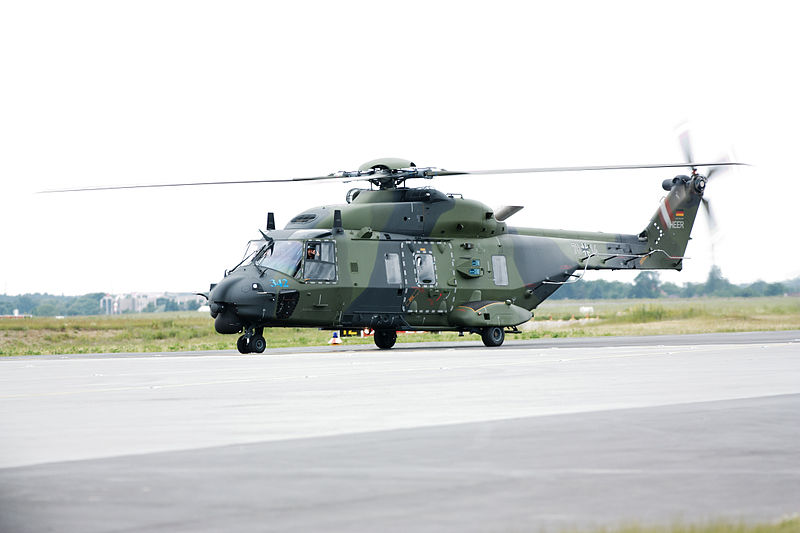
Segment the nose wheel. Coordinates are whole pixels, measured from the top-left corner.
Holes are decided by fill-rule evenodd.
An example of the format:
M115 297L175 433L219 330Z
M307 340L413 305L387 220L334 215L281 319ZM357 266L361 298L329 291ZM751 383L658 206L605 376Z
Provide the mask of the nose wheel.
M260 328L248 331L237 340L237 348L239 352L243 354L254 353L263 353L266 348L266 341L263 336L263 328Z
M250 353L249 348L249 343L247 338L245 335L241 335L237 341L237 348L240 353L245 354Z

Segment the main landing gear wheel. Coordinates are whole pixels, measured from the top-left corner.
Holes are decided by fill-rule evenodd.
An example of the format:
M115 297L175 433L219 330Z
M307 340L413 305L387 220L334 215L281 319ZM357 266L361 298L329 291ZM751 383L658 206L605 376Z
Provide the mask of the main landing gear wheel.
M237 348L239 352L243 354L254 353L263 353L266 348L266 342L263 336L248 337L247 335L241 335L237 341Z
M388 349L392 348L395 343L397 339L397 335L396 331L392 330L375 330L374 335L374 341L377 347L381 349Z
M484 328L481 334L484 345L488 347L496 347L502 345L505 336L504 331L502 327L488 327Z
M237 341L237 349L241 354L245 354L250 353L250 348L249 344L248 339L245 335L241 335Z
M266 346L266 342L263 336L258 336L251 339L250 344L250 348L252 352L259 353L264 353Z

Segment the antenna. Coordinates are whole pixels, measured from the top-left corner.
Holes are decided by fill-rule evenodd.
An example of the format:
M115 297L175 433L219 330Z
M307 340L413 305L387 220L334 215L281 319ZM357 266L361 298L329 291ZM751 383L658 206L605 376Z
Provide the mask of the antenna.
M333 233L343 233L342 215L341 210L335 209L333 217Z

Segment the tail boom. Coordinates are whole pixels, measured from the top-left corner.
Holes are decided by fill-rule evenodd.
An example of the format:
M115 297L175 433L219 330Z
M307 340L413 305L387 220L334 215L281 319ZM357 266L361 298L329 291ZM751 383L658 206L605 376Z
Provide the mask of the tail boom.
M556 242L563 253L575 261L576 270L663 269L681 270L685 252L703 194L705 179L700 176L674 181L674 183L643 231L637 235L524 228L514 228L513 233L549 238Z

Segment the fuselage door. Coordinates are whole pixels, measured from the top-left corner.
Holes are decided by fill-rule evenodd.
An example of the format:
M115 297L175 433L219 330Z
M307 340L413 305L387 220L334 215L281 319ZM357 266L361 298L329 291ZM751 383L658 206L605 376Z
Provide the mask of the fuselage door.
M405 241L402 247L402 259L405 288L403 302L403 311L410 313L447 313L452 310L455 294L455 271L453 259L452 244L446 241L435 242L429 241Z
M377 314L395 315L399 316L403 313L402 306L405 285L404 270L402 259L402 242L389 240L380 241L368 240L352 240L347 243L347 254L342 266L345 270L352 295L352 299L345 312L348 319L356 322Z

